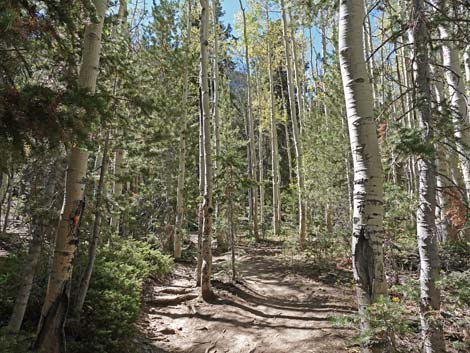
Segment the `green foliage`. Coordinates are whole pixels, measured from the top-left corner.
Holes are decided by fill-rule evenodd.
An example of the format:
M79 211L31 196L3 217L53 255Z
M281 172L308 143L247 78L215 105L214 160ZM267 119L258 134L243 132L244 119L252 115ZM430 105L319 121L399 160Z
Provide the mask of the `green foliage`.
M34 337L33 333L26 332L21 332L17 335L13 335L8 332L6 327L0 329L0 351L7 353L24 353L29 351L30 345Z
M400 154L407 156L412 155L424 156L425 155L431 157L434 155L434 149L433 145L431 141L427 141L423 142L422 131L416 128L398 127L392 130L393 131L388 137L388 142L392 147L396 151Z
M370 329L362 331L360 337L360 341L366 343L372 343L377 340L378 337L387 337L391 340L394 335L404 335L413 332L416 326L413 321L410 319L412 312L408 307L404 305L398 297L392 297L392 299L385 297L381 297L377 302L367 307L365 311L365 317L370 324Z
M129 346L129 340L135 332L134 324L139 314L141 302L141 294L145 281L149 275L166 275L172 270L172 260L168 257L163 255L148 244L140 241L115 239L111 247L102 248L97 255L97 259L86 300L76 341L71 344L71 352L78 353L92 352L113 353L125 352Z
M446 300L464 306L470 306L470 270L466 270L461 272L457 271L451 272L442 276L440 283L440 287L446 292Z

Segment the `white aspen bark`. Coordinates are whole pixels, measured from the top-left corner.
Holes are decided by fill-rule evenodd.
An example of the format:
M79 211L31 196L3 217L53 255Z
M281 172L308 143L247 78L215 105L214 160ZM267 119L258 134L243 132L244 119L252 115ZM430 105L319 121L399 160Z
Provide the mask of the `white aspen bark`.
M297 112L294 88L294 72L292 66L292 62L288 34L288 28L286 11L285 6L285 1L281 0L281 7L283 30L283 35L286 58L287 73L290 109L290 113L292 121L294 146L295 150L296 160L297 186L299 214L299 245L302 250L305 246L306 236L306 217L305 202L303 198L304 186L303 163L302 147L301 142L298 122L297 117Z
M85 180L88 158L88 153L74 146L69 155L64 202L56 236L54 256L45 298L41 313L36 340L33 346L33 350L38 351L42 350L51 353L65 353L65 342L64 327L69 301L69 289L72 272L72 263L78 244L77 233L84 206L84 198ZM82 53L82 59L78 81L79 88L87 90L91 94L95 94L99 64L101 44L101 38L107 4L107 0L94 0L98 22L87 24L84 37L84 45Z
M249 173L249 178L252 183L256 183L256 172L257 166L255 144L254 126L252 110L251 81L251 73L249 57L249 47L245 9L243 6L242 0L239 0L240 8L242 12L245 50L246 79L247 81L247 119L248 125L249 147L248 159ZM257 186L251 186L250 197L251 195L250 212L253 225L253 232L255 240L259 241L258 220L258 191Z
M373 111L372 88L368 78L363 47L362 24L364 16L364 6L362 1L348 0L341 0L339 14L339 49L341 73L345 97L354 173L354 202L352 248L353 273L357 294L359 310L361 317L361 329L367 331L370 327L370 323L365 314L366 308L383 296L387 294L387 286L384 273L383 248L384 235L383 220L384 213L383 202L383 172ZM374 343L366 344L363 348L364 352L382 353L386 351L387 341L386 337L374 337Z
M212 12L213 16L214 47L213 70L213 102L212 106L213 110L214 131L215 137L215 147L214 170L214 177L217 183L220 154L220 128L219 105L219 54L218 56L219 48L218 44L219 34L219 25L217 13L219 6L219 0L213 0ZM221 252L224 252L228 250L226 238L223 232L216 228L217 249ZM215 212L215 217L218 218L218 203L216 199Z
M467 200L470 200L470 133L468 129L468 118L465 94L464 78L461 71L459 52L452 44L451 38L446 26L441 23L438 27L440 38L442 42L443 65L445 69L445 74L448 86L451 103L450 108L451 108L455 140L461 166L464 182ZM446 6L445 0L436 0L435 6L444 10Z
M214 296L211 286L211 279L212 259L211 242L212 238L211 233L213 208L212 207L212 170L211 147L210 110L208 79L208 39L209 11L208 0L200 0L201 8L200 39L200 63L201 67L200 74L201 101L203 126L203 137L204 159L205 178L204 199L202 208L203 212L202 247L201 251L202 255L201 280L201 295L204 301L208 301L212 300Z
M432 156L423 153L418 160L418 174L419 180L417 218L417 234L420 259L420 292L421 296L420 307L420 314L425 353L440 353L445 351L445 346L440 318L440 292L435 283L439 280L440 265L435 225L436 188L435 173ZM413 63L415 82L415 104L417 108L419 127L421 131L422 144L432 149L431 142L433 138L431 99L428 45L429 45L429 31L426 24L427 20L425 12L424 0L413 0L414 27L412 32L413 38Z
M449 203L449 192L451 185L448 181L447 175L449 175L447 165L448 163L445 149L437 143L435 143L436 157L436 195L437 205L435 215L436 213L436 226L438 234L438 239L442 242L446 242L449 238L451 231L451 222L446 215L446 210ZM435 79L433 85L435 96L435 108L442 117L443 115L443 105L445 100L443 83L440 80L442 76L442 71L431 65L431 74Z
M464 65L466 80L466 87L467 107L467 122L469 122L470 124L470 45L467 45L467 46L464 51Z
M374 106L376 102L376 83L374 79L374 71L372 61L375 59L371 56L372 50L372 35L370 22L370 18L367 12L368 10L366 1L364 1L364 5L366 14L366 19L365 17L363 28L363 34L364 38L363 38L365 53L365 57L370 59L366 62L370 80L372 83L372 90Z
M292 17L290 9L289 8L288 15L289 13L290 29L290 42L292 49L292 54L294 77L295 91L298 108L299 138L302 136L303 125L304 113L302 91L302 80L299 68L299 60L298 56L295 35L295 28L296 26Z
M275 237L279 237L281 232L280 225L281 217L280 194L280 184L279 161L277 129L277 124L275 116L274 80L273 79L271 44L270 35L269 0L266 0L266 16L267 38L268 71L269 86L270 106L271 153L272 171L271 170L272 182L272 197L273 203L272 207L273 219L273 234Z
M186 36L185 41L185 55L184 60L185 64L183 82L182 111L182 130L180 134L179 148L178 165L177 192L176 218L175 223L174 245L173 246L174 253L173 254L175 259L181 259L183 232L182 226L184 218L184 199L185 177L186 146L187 124L187 106L189 83L189 54L191 39L191 22L192 0L187 0Z
M292 157L291 148L291 143L289 129L289 119L288 112L286 106L286 100L284 96L284 92L282 89L282 108L284 115L284 129L286 144L286 150L288 166L289 184L292 183L293 177Z
M54 256L43 307L39 324L37 338L33 349L39 351L43 350L52 353L60 353L65 352L65 339L63 330L69 299L69 289L72 272L72 264L78 244L77 232L84 207L84 199L85 179L87 167L88 153L75 147L70 151L66 181L64 203L56 236Z
M261 234L263 238L265 234L264 219L264 197L265 193L264 186L264 141L263 130L261 122L262 113L261 104L261 93L259 75L258 73L256 76L256 88L258 104L258 114L260 123L258 127L258 167L259 179L257 180L259 187L259 222L261 226Z
M204 196L205 184L205 175L204 152L204 123L202 105L202 94L201 87L199 87L199 109L200 113L199 122L199 140L198 138L199 146L199 192L200 196ZM197 254L196 282L196 286L200 286L201 282L202 254L203 215L203 203L199 204L198 215L198 234L197 245L198 249Z

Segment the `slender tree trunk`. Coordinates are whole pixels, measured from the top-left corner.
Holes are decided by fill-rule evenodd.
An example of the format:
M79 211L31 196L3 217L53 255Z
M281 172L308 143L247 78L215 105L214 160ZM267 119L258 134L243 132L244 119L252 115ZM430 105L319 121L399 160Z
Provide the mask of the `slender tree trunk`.
M182 130L180 134L178 164L177 193L177 198L174 243L174 258L177 259L181 258L183 231L182 226L184 218L184 195L186 150L187 120L187 106L189 83L189 54L191 39L191 22L192 0L187 0L186 36L185 41L185 64L183 82L182 113Z
M247 117L248 125L249 147L249 177L252 184L256 183L256 172L257 166L255 146L254 126L252 110L251 81L251 73L249 57L249 46L245 10L243 6L242 0L239 0L243 18L243 25L245 48L245 63L246 67L247 93ZM258 190L256 185L252 185L250 194L251 198L250 209L251 218L253 223L253 233L256 240L259 241L258 220Z
M204 165L205 175L204 201L202 206L203 214L202 253L201 282L201 296L206 301L212 300L214 296L211 286L211 279L212 259L211 242L212 238L211 233L213 208L212 203L212 170L211 147L210 110L208 79L208 39L209 11L208 0L200 0L201 8L200 41L200 61L201 65L200 78L203 131Z
M288 184L292 183L293 179L293 174L291 146L290 138L289 125L289 121L288 112L286 106L286 100L283 93L284 92L282 88L281 87L282 93L282 108L285 116L284 129L285 136L286 142L286 149L288 168L289 182Z
M37 337L32 349L36 351L45 351L49 353L65 353L65 343L64 326L69 304L69 289L72 272L72 263L78 244L78 229L84 206L84 198L85 180L88 158L88 153L74 146L69 155L64 202L56 236L54 257L45 298L38 327ZM84 38L84 45L78 83L79 88L88 90L91 94L95 94L99 63L102 31L107 4L106 0L93 0L96 8L97 22L91 22L86 26Z
M233 166L229 165L229 184L226 189L227 203L228 201L227 211L227 215L228 239L230 240L231 254L231 263L232 277L232 281L236 281L236 265L235 260L236 248L234 226L233 203L233 191L234 187L233 174Z
M294 78L295 90L298 107L299 138L302 136L304 113L302 94L302 84L303 84L299 67L299 60L297 52L297 47L295 37L295 24L289 8L288 15L289 13L290 29L290 42L292 49L293 72Z
M121 197L123 193L123 183L121 179L123 172L124 150L121 148L117 148L114 153L113 172L114 176L113 189L113 195L115 202L119 204L121 201ZM118 208L111 217L110 224L111 229L114 234L119 234L120 227L121 221L121 212Z
M29 299L33 282L40 256L43 237L43 227L37 218L32 226L32 238L29 245L28 255L26 259L21 279L21 282L15 302L12 315L9 322L8 327L9 332L17 334L20 330L21 326Z
M271 25L269 17L269 0L266 0L266 16L267 38L268 72L269 85L270 107L270 121L271 143L271 155L272 169L271 173L272 179L272 198L273 202L272 206L273 220L273 234L275 237L279 237L281 232L280 226L281 218L280 193L279 153L278 152L277 124L275 114L274 82L273 78L272 59L270 34L270 27Z
M383 248L384 229L383 224L383 174L373 110L372 88L369 82L364 56L362 29L362 23L364 16L364 5L361 1L349 0L341 0L339 14L339 49L341 73L345 97L354 172L354 202L352 248L353 260L353 273L356 286L361 322L361 328L364 332L370 329L370 322L365 314L367 307L387 294L387 286L384 273ZM388 351L387 337L374 337L374 341L363 346L363 352L382 353Z
M466 85L467 105L467 121L470 122L470 45L467 45L467 46L464 51L464 65L466 81Z
M424 348L425 353L439 353L445 351L445 347L439 315L440 305L440 293L435 283L439 280L440 265L438 251L438 246L435 227L435 215L436 197L435 172L433 163L434 155L422 154L418 160L419 194L419 204L417 210L417 234L420 257L420 290L421 294L420 311ZM415 95L418 117L422 138L422 144L432 150L431 142L433 138L430 79L428 46L430 41L425 10L424 0L413 0L414 25L413 30L413 56L415 83Z
M286 55L286 60L289 96L290 108L290 113L292 121L294 145L295 149L296 159L297 185L299 216L299 244L301 249L305 248L306 234L306 223L305 219L306 217L305 202L303 198L304 186L303 163L302 147L301 142L298 122L297 117L297 112L294 88L294 72L292 67L291 50L288 37L288 27L285 6L285 1L281 0L281 6L283 29L283 36Z
M200 115L199 128L199 193L201 196L204 195L205 185L205 173L204 150L204 124L202 104L202 92L200 86L199 91L199 97L200 95L199 104ZM198 215L198 234L197 245L198 249L197 256L196 283L197 287L201 285L202 254L203 221L203 203L199 204Z
M108 167L109 136L109 131L108 131L103 149L99 180L98 182L95 207L95 216L88 252L88 259L85 271L81 279L75 304L73 309L76 316L79 317L83 307L89 286L96 258L96 253L100 237L100 231L102 219L102 212L101 208L103 201L103 196L105 192L105 178Z
M12 172L8 179L5 196L6 196L6 207L4 219L2 233L6 233L8 227L11 208L12 202L12 197L13 191L12 193L12 188L14 177L14 173Z

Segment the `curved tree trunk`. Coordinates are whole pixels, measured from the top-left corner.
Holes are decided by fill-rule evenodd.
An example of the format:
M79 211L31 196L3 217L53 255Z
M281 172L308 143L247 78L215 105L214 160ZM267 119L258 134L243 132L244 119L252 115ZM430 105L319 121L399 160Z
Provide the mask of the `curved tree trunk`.
M370 327L370 323L365 314L367 307L388 293L384 274L383 247L384 234L383 221L384 210L383 205L383 174L373 110L372 90L364 58L362 27L364 15L364 6L362 1L350 0L342 0L340 4L339 21L339 49L341 73L345 97L349 131L354 171L354 201L352 246L353 266L353 273L356 286L359 309L361 317L361 328L365 333ZM364 346L362 351L382 353L387 351L388 347L387 337L374 337L374 342Z

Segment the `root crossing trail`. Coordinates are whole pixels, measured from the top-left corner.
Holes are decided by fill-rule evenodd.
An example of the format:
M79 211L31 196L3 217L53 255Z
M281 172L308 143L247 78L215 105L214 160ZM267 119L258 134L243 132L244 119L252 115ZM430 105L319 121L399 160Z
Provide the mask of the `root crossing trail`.
M198 289L194 287L193 268L177 264L176 273L168 284L153 285L148 290L146 302L138 327L142 333L142 352L155 353L261 353L356 352L358 347L351 347L351 339L354 333L352 329L340 328L333 325L331 317L354 313L355 309L350 287L340 283L350 282L350 273L345 270L324 270L308 268L306 264L281 261L280 249L264 248L247 250L238 260L238 271L240 280L235 283L215 280L213 284L218 300L214 303L208 304L197 298ZM228 268L226 258L217 256L214 260L215 272Z

